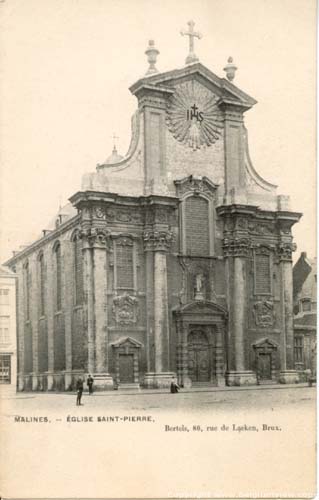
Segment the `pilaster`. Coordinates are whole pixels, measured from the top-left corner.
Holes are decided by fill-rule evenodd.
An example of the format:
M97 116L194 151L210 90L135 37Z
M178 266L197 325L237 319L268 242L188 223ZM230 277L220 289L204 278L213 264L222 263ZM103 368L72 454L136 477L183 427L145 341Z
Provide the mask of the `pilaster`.
M173 238L172 233L168 230L159 230L149 229L144 232L144 246L145 252L154 254L152 258L154 271L154 302L153 306L154 310L154 372L150 372L145 375L144 382L145 386L165 387L169 386L173 373L169 371L169 332L168 309L167 278L167 266L166 255L170 248Z
M95 386L97 390L113 389L113 380L108 371L108 343L107 320L107 273L108 231L102 227L90 227L81 232L83 243L85 274L87 285L87 317L88 339L88 371L93 375L95 382Z

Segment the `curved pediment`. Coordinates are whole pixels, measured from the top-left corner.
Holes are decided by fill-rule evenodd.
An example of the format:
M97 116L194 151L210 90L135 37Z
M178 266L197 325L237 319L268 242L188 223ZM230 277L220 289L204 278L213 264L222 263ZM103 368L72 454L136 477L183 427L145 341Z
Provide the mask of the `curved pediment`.
M227 317L227 310L221 306L219 304L207 301L193 301L179 307L172 312L177 315L187 315L200 314L204 316L219 315L217 316Z

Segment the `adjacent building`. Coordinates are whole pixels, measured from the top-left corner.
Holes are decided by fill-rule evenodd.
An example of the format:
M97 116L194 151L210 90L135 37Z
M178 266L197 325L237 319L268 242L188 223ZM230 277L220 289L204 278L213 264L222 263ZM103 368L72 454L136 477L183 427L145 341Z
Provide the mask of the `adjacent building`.
M4 384L9 387L15 390L17 382L17 347L16 316L16 275L9 269L3 266L0 266L0 384Z
M292 265L293 240L292 228L302 214L290 211L288 197L276 194L276 186L265 180L256 172L249 155L245 115L257 101L233 84L236 68L231 58L225 68L226 78L218 76L198 61L192 45L184 67L163 73L158 72L155 65L158 51L151 40L146 51L150 65L146 75L131 86L130 90L137 100L137 109L132 119L132 137L128 153L123 157L114 149L111 156L82 178L82 190L70 196L70 204L59 211L53 227L43 233L42 237L10 259L8 264L18 275L19 390L67 390L72 388L79 374L93 374L98 389L111 389L125 386L166 387L174 375L185 388L194 385L245 385L265 381L294 382L298 380L294 356ZM195 35L191 21L187 34L192 42Z
M302 252L293 269L293 288L294 310L294 345L295 365L300 374L301 379L303 379L304 370L311 370L312 374L316 374L316 341L317 319L317 260L308 258L306 252Z

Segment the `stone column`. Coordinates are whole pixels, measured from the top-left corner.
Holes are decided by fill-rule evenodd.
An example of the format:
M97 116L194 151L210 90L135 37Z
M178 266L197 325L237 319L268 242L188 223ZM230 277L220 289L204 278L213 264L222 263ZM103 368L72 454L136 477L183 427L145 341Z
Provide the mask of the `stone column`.
M229 292L230 303L229 304L230 327L231 329L229 337L229 350L233 352L232 360L229 364L228 370L226 374L226 381L228 386L253 385L257 383L256 374L246 369L245 342L245 337L247 330L247 308L248 306L246 284L246 258L249 252L249 240L246 238L235 238L230 240L224 239L224 251L227 258L232 260L232 267L233 275L230 281L231 285Z
M150 251L153 253L154 271L154 339L155 361L154 372L147 372L144 379L144 384L148 387L168 387L172 378L175 374L168 371L169 367L169 332L168 309L167 278L167 270L166 255L170 247L172 240L172 234L168 231L159 231L149 230L144 232L145 251Z
M47 293L47 320L48 342L48 361L47 384L47 388L49 391L54 389L54 375L53 377L54 369L54 302L53 295L52 291L54 290L54 276L53 255L52 250L53 249L49 248L45 255L47 262Z
M221 322L216 325L216 333L215 356L216 380L217 386L225 386L225 367L224 348L225 350L224 343L224 326Z
M281 369L279 377L279 381L284 384L291 383L295 383L299 381L299 377L294 365L294 341L293 318L293 296L292 273L292 251L294 251L296 247L292 242L288 242L284 243L280 243L278 247L278 251L280 262L281 286L281 300L282 322L282 332L280 344L280 353Z
M113 389L113 379L108 372L108 345L107 322L107 253L107 234L105 230L101 228L92 228L90 239L93 252L93 278L94 300L94 314L95 336L95 369L93 374L95 389L102 390Z
M89 232L84 230L80 234L83 244L82 253L83 251L84 275L84 283L86 303L86 317L87 335L88 355L87 368L89 373L94 373L95 369L94 335L94 306L93 283L93 273L92 250L88 238Z
M65 272L62 276L64 304L64 317L65 339L65 363L64 384L65 390L70 390L72 387L72 318L74 302L73 260L73 242L68 240L66 241L62 241L62 245L64 258L64 266Z
M146 325L147 329L146 338L146 350L147 372L154 372L155 368L154 351L153 347L154 345L154 267L153 254L150 250L145 255L146 271Z
M38 324L38 306L39 302L38 277L38 261L35 254L29 260L29 268L31 275L30 305L30 319L32 326L32 355L33 359L32 366L32 390L35 391L38 389L38 377L39 373L38 366L38 337L39 333Z

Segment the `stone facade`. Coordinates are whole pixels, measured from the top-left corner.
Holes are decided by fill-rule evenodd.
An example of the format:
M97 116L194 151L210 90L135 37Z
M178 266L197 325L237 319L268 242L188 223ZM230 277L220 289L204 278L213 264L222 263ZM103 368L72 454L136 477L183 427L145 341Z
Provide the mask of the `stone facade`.
M198 62L179 70L151 75L136 82L130 89L138 101L138 108L132 120L132 139L127 155L122 157L113 152L116 162L108 161L97 166L96 172L83 176L82 189L69 199L76 212L58 220L57 226L35 243L14 256L8 263L18 273L19 385L20 390L72 389L79 374L93 373L97 388L102 390L132 386L167 387L174 375L185 388L195 384L220 385L243 385L266 381L292 382L297 380L294 362L292 277L292 252L294 248L291 230L302 214L290 212L287 197L277 196L276 187L262 179L255 170L249 156L244 114L257 102L224 78L220 78Z

